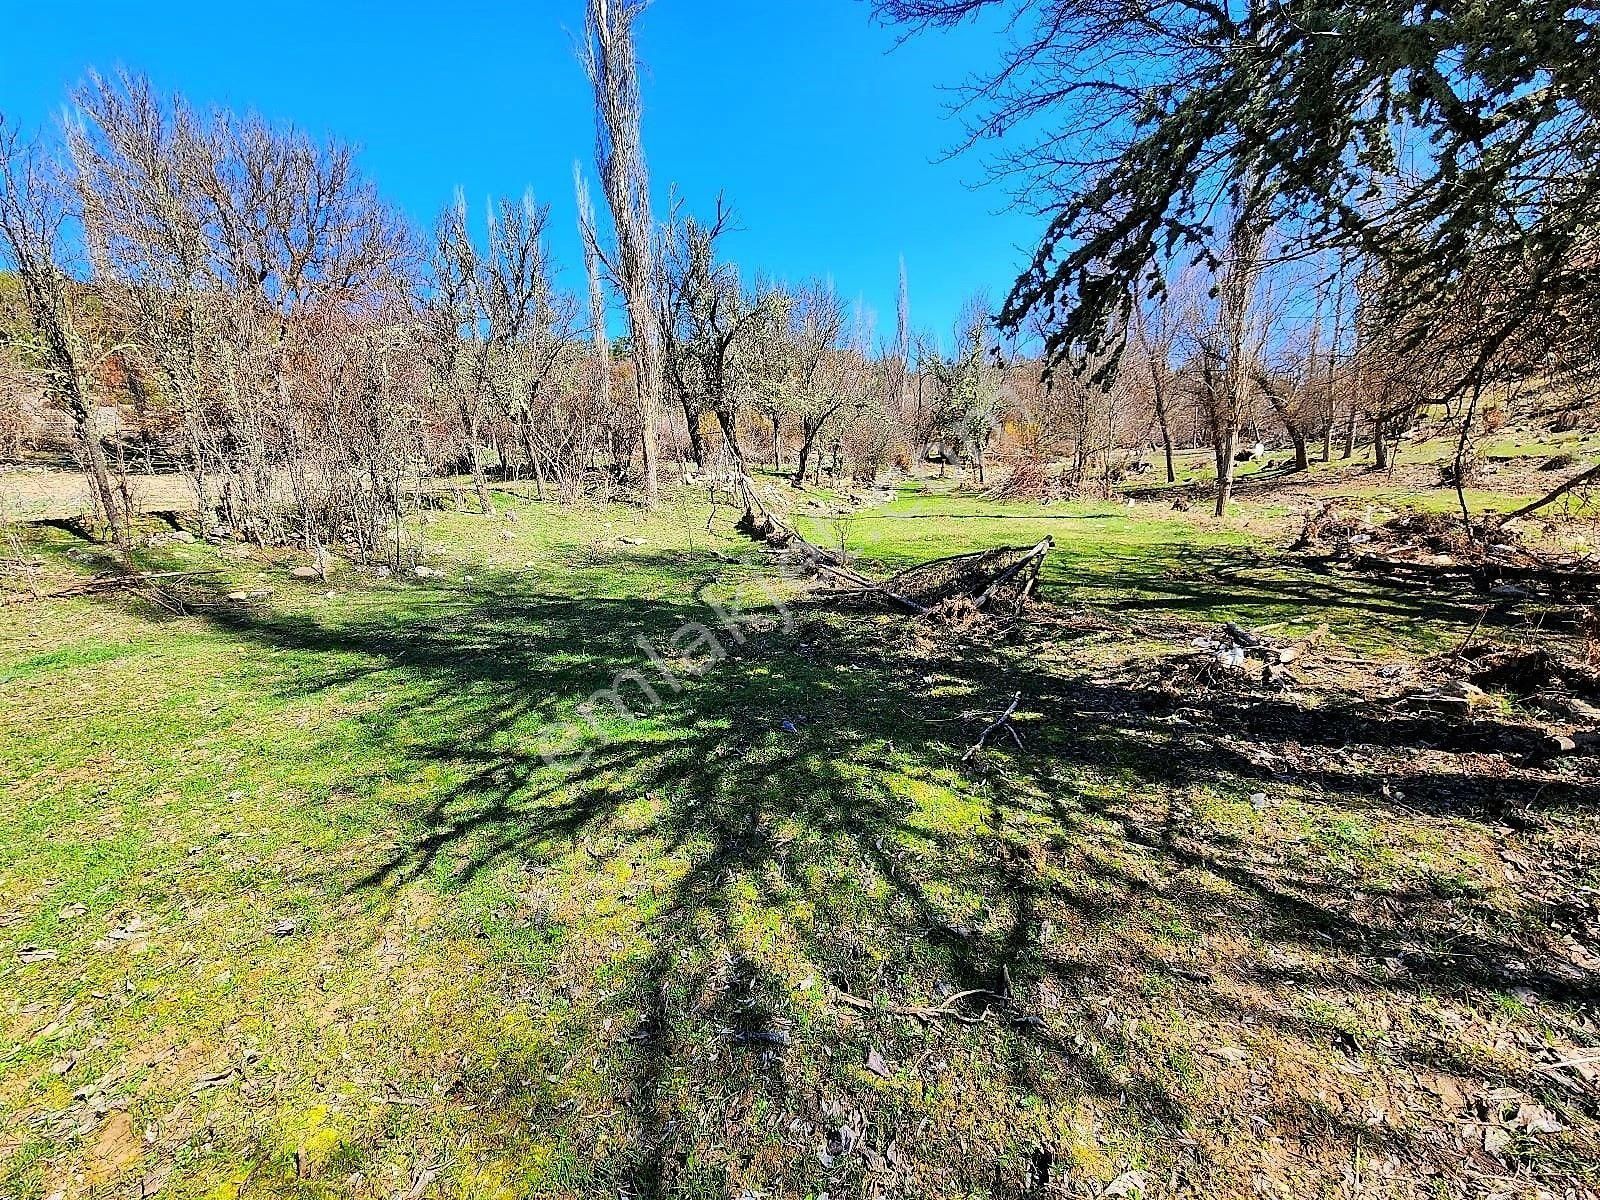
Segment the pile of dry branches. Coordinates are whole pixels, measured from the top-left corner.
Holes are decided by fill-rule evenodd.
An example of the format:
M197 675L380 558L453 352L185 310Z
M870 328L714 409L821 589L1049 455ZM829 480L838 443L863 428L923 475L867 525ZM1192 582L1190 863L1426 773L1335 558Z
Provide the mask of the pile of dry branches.
M959 630L968 629L997 614L1015 616L1035 593L1045 557L1054 544L1050 536L1029 547L1000 547L934 559L909 567L879 582L848 566L842 554L814 546L762 502L750 478L740 475L734 486L744 508L736 527L756 541L797 554L803 564L823 580L830 598L870 604L885 604L905 613Z
M1600 557L1548 553L1526 543L1504 522L1474 526L1470 532L1460 520L1439 514L1405 513L1382 523L1347 516L1332 504L1309 516L1294 549L1312 552L1321 560L1342 565L1396 584L1459 584L1484 593L1494 600L1506 602L1539 599L1558 604L1591 604L1600 594Z

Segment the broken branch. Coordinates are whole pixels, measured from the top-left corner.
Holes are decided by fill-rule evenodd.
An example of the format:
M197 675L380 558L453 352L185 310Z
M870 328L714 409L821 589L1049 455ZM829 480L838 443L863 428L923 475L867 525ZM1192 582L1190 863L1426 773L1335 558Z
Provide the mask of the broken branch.
M1020 703L1022 693L1018 691L1001 714L984 729L976 743L962 756L961 762L966 763L983 748L990 736L1003 727L1010 732L1020 748L1021 740L1009 724L1010 718Z

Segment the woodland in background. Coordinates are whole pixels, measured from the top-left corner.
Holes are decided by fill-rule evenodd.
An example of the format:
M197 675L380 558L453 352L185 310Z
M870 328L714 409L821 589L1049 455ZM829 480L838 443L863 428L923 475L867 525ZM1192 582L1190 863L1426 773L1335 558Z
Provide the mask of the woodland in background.
M661 221L651 212L632 28L643 5L591 3L582 60L594 90L602 225L582 169L574 171L585 257L585 295L563 291L545 248L550 209L532 196L490 204L481 222L459 195L428 232L411 229L362 174L351 148L253 117L198 111L135 76L92 77L74 93L64 145L50 147L0 125L0 454L69 454L89 478L98 528L125 547L132 509L129 474L172 469L190 477L206 525L256 542L401 562L409 552L408 516L440 488L491 512L494 480L532 479L542 497L633 496L654 505L663 461L685 474L769 470L792 478L866 481L932 464L1014 497L1105 493L1133 471L1175 481L1174 450L1207 446L1215 457L1215 512L1228 510L1236 462L1283 446L1297 468L1366 448L1385 470L1422 416L1449 421L1460 442L1453 469L1464 521L1479 440L1531 403L1575 425L1595 366L1583 281L1593 243L1566 193L1585 179L1530 184L1527 171L1573 158L1586 101L1557 94L1554 116L1508 102L1496 130L1521 120L1511 197L1493 191L1483 129L1419 160L1360 149L1433 122L1453 131L1466 120L1444 95L1359 122L1343 177L1366 185L1362 212L1339 227L1315 216L1313 184L1264 159L1267 134L1210 108L1206 130L1225 155L1204 168L1166 129L1186 104L1213 103L1211 61L1180 60L1157 108L1128 121L1094 166L1070 174L1035 151L1011 149L1007 166L1030 180L1051 179L1057 208L1037 259L996 313L978 296L942 335L914 325L903 267L893 330L881 330L819 276L796 284L750 274L725 253L733 212L719 197L707 216L676 200ZM1128 102L1062 70L1048 52L1112 37L1088 8L1051 3L1042 41L1018 43L973 137L998 136L1019 118ZM985 4L883 3L883 16L917 25L949 24ZM1177 161L1165 191L1150 182L1153 161ZM1114 43L1119 55L1152 50L1141 34ZM1475 171L1480 192L1451 192L1460 172ZM1238 18L1214 35L1259 40ZM1289 102L1305 79L1269 80ZM607 336L614 299L628 333ZM1497 200L1512 216L1472 223ZM1179 220L1203 200L1208 218Z

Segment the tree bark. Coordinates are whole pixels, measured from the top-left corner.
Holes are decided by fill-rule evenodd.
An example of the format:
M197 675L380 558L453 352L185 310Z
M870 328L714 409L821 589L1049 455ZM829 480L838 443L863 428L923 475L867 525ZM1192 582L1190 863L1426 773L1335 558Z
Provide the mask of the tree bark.
M1295 457L1295 470L1300 471L1309 470L1310 462L1306 435L1294 428L1290 428L1289 433L1294 449Z
M129 547L127 514L118 500L98 431L93 428L93 412L85 405L75 406L74 417L75 432L85 456L85 468L93 493L95 506L106 521L109 539L125 558ZM81 393L87 395L87 387L80 383Z
M685 398L681 402L687 425L691 454L698 468L703 471L707 465L707 457L704 436L699 425L699 414L689 400Z
M1155 413L1162 436L1165 462L1166 482L1171 484L1176 482L1174 452L1170 424L1166 409L1165 388L1157 382L1154 386L1155 400Z
M1214 513L1218 518L1224 516L1230 499L1234 480L1235 455L1237 450L1239 428L1235 426L1230 428L1215 446L1217 478L1217 498Z
M482 515L492 515L493 509L486 481L486 473L483 465L477 420L473 419L468 423L467 440L474 490Z
M716 410L716 417L726 445L733 462L742 469L743 459L737 437L736 418L735 414L719 406Z
M792 486L801 487L805 484L805 476L809 458L812 452L816 435L816 430L804 436L798 453L796 469L791 480Z

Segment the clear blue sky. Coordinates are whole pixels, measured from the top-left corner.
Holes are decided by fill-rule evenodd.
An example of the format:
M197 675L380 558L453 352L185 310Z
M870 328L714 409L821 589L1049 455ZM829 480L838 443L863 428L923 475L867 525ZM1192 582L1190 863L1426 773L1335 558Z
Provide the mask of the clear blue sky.
M695 209L709 209L719 188L734 203L742 228L728 248L748 274L760 270L791 280L823 274L877 315L880 334L892 332L898 259L906 257L914 324L946 333L966 295L981 289L1000 299L1039 226L998 190L967 187L982 174L978 160L937 161L961 130L946 114L943 87L994 61L994 35L973 29L922 37L897 50L860 0L656 0L640 23L641 51L647 67L645 137L658 196L674 183ZM552 205L552 251L576 278L578 251L570 177L573 159L592 160L592 114L572 39L582 20L582 0L470 0L460 3L281 0L259 5L163 0L145 6L107 0L0 0L0 108L26 127L57 122L68 88L90 68L140 70L165 92L180 91L197 105L248 109L361 145L364 166L386 196L424 227L459 185L477 212L489 195L533 193Z

